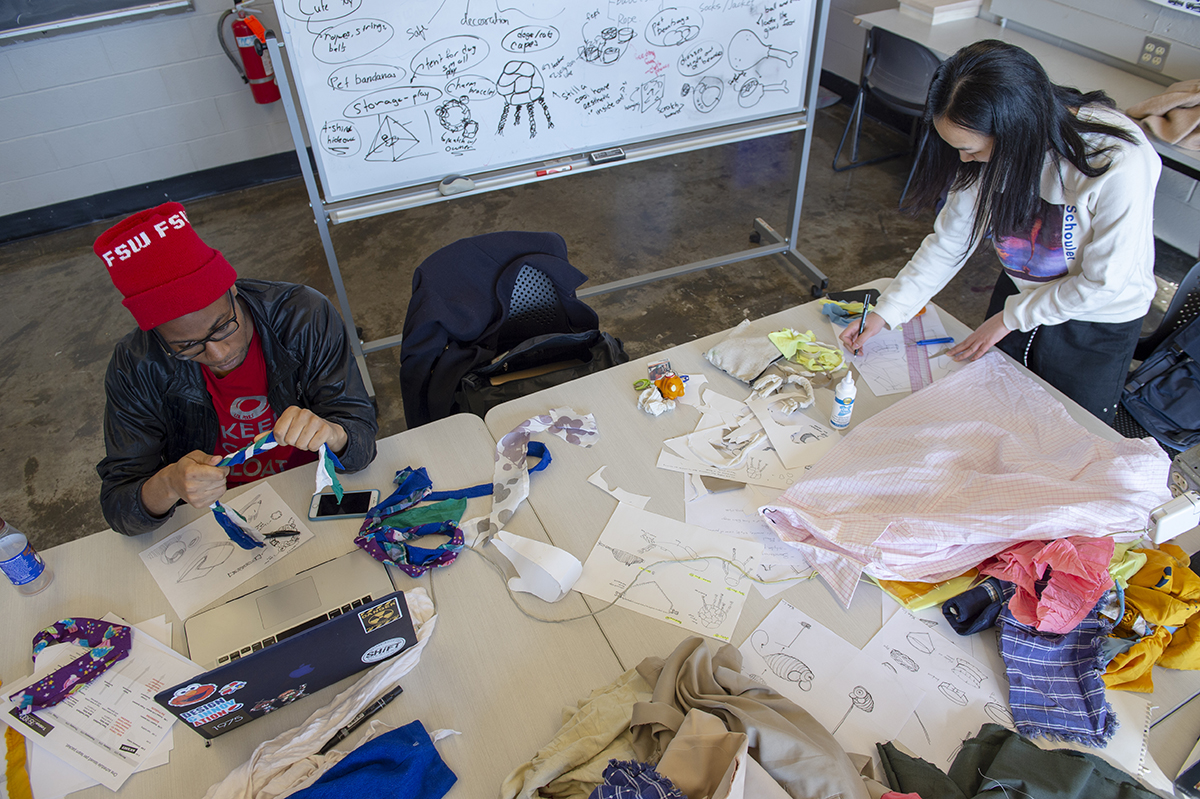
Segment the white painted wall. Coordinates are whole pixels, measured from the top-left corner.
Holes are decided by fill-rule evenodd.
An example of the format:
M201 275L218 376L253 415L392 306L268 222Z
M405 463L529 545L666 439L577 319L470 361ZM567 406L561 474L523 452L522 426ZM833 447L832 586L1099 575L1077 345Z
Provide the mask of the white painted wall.
M195 0L196 11L0 47L0 216L294 149L281 103L258 106L219 46L215 25L228 0ZM263 22L277 29L269 2Z

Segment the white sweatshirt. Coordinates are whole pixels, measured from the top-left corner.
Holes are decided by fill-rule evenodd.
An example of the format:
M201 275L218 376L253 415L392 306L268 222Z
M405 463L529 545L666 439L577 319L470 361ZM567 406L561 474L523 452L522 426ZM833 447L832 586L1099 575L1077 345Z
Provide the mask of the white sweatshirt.
M1069 320L1116 323L1138 319L1146 313L1156 290L1154 276L1153 201L1162 161L1139 128L1121 113L1095 105L1080 109L1078 118L1116 125L1136 136L1136 145L1106 136L1085 135L1090 146L1116 145L1108 171L1096 178L1089 178L1064 159L1056 166L1048 154L1043 171L1040 190L1044 210L1028 236L1013 236L994 242L998 256L1020 292L1007 300L1002 319L1010 330L1028 331L1039 325L1054 325ZM882 296L875 310L892 329L910 319L951 279L966 261L979 183L966 190L950 194L929 235Z

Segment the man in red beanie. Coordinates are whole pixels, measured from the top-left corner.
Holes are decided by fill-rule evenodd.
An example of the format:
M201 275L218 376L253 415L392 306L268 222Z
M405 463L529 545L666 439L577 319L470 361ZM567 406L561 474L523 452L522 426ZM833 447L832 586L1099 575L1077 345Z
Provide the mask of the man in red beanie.
M205 244L192 228L181 204L167 203L129 217L103 233L93 245L139 327L117 343L106 374L105 457L98 466L103 513L114 529L129 536L151 531L168 519L179 502L205 508L231 487L314 460L321 444L327 444L348 471L364 469L375 457L376 416L352 354L342 319L325 296L303 285L240 279L221 254ZM272 431L280 445L234 467L217 467L223 456Z

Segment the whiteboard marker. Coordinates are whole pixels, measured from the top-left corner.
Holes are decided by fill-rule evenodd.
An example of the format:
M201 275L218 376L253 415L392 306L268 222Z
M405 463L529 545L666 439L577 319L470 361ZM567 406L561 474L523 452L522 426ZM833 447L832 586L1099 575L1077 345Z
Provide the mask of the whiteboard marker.
M544 176L551 175L572 170L571 164L538 170L536 172L536 176Z

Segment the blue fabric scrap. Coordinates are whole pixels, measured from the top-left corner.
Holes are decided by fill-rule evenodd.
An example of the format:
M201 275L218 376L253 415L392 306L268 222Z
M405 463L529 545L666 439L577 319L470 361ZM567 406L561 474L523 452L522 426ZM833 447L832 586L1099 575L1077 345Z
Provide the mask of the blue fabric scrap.
M347 755L310 786L291 795L305 799L342 799L346 797L371 797L375 799L441 799L458 779L441 758L420 720L406 725L365 743Z
M1101 648L1102 639L1111 631L1112 624L1094 608L1073 631L1062 635L1042 633L1017 621L1006 606L999 617L999 644L1010 684L1009 701L1018 732L1028 737L1042 736L1081 743L1090 746L1104 746L1115 734L1118 724L1117 719L1105 697Z
M605 782L593 790L588 799L688 799L673 784L668 778L660 774L649 764L636 761L619 761L614 759L609 761L603 773Z

